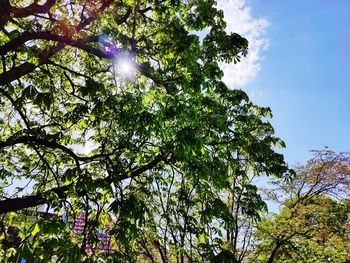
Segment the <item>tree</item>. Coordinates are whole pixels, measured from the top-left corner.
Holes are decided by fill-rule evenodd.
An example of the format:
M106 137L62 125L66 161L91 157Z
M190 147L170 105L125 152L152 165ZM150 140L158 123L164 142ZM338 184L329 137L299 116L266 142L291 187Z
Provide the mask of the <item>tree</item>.
M54 0L40 1L0 0L0 102L2 111L0 115L0 168L1 192L0 211L4 227L15 223L20 230L21 244L2 252L2 258L21 257L29 254L46 262L54 258L70 262L85 260L134 261L140 256L140 247L151 261L153 248L163 249L162 260L167 261L172 257L178 261L212 259L221 252L222 239L219 235L223 225L234 227L234 221L222 197L234 179L240 180L250 175L271 175L282 177L287 170L282 156L272 149L276 146L283 146L283 141L273 136L274 130L266 119L271 116L270 109L253 105L243 91L229 89L221 80L223 73L219 66L220 61L235 63L247 54L248 40L234 33L226 34L223 11L217 10L213 0L193 1L167 0L98 0L78 1ZM42 205L49 211L65 215L65 221L59 218L47 220L25 221L26 214ZM114 251L110 254L100 252L97 248L99 244L98 230L107 226ZM262 202L247 195L242 201L247 212L265 207ZM85 225L82 235L74 235L71 230L74 218L84 213ZM92 249L92 253L85 252L88 244ZM196 32L201 32L204 36L202 41ZM11 184L18 185L15 192Z
M282 210L277 214L269 216L258 225L258 229L255 234L256 250L252 262L348 262L350 253L350 213L350 188L350 157L346 154L338 154L329 150L315 151L315 157L308 161L306 165L297 167L297 176L290 181L283 184L280 190L285 198L282 203Z

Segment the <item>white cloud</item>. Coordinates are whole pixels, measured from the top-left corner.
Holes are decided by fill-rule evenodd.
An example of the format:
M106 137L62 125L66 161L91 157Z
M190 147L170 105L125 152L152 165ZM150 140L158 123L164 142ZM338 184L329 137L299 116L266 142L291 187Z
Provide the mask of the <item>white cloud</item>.
M243 58L239 64L226 64L222 63L221 67L224 71L224 80L227 85L232 88L241 88L255 78L260 69L260 64L262 57L262 50L266 49L268 44L265 34L265 30L269 23L266 19L258 19L253 17L250 9L246 4L246 0L218 0L218 8L223 10L227 27L226 31L229 33L234 32L239 34L248 39L249 43L249 51L247 57Z

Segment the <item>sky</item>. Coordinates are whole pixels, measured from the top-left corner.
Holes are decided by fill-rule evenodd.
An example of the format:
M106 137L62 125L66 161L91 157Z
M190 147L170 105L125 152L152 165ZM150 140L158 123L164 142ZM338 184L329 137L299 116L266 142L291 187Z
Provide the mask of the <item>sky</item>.
M218 7L223 9L228 26L227 31L236 32L246 37L250 43L250 53L241 64L233 65L222 65L225 73L225 82L231 87L245 90L253 102L261 106L266 106L272 109L273 117L270 121L275 129L276 135L285 141L287 147L281 151L289 164L303 163L312 156L309 150L322 149L326 146L333 150L340 152L350 151L350 0L297 0L289 1L267 0L218 0Z

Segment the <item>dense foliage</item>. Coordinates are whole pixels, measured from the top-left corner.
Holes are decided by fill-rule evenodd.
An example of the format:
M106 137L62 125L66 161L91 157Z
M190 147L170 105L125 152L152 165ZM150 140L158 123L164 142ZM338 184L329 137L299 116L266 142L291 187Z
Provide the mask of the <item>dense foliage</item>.
M223 75L218 62L239 62L241 57L247 54L248 41L235 33L226 34L223 12L216 9L214 0L135 0L78 0L74 1L58 0L36 1L12 0L0 0L0 195L1 231L2 235L1 260L25 258L45 262L55 259L61 262L97 261L101 262L174 261L178 262L211 260L216 261L241 259L245 256L238 248L240 244L239 220L249 224L260 217L260 213L266 206L250 178L264 174L282 177L287 170L282 157L273 150L275 146L284 146L273 134L273 129L267 120L271 110L253 105L243 91L228 88L221 80ZM108 230L113 253L107 253L98 249L100 242L98 235L100 229ZM84 214L85 226L80 236L72 231L74 218ZM35 210L39 207L57 215L48 220L36 217ZM14 225L20 234L12 234ZM87 246L93 249L87 253Z
M291 181L279 184L279 191L275 192L283 196L282 209L278 214L271 214L259 224L254 239L256 245L249 261L254 262L330 262L349 263L350 261L350 156L346 154L338 154L328 150L315 151L315 157L308 161L306 165L299 166L296 170L298 174Z
M319 196L310 200L306 203L301 204L296 207L291 207L289 202L280 213L261 223L259 231L256 234L256 241L260 239L258 256L253 262L315 262L348 262L350 251L350 227L349 218L350 204L349 199L342 201L336 201L324 196Z

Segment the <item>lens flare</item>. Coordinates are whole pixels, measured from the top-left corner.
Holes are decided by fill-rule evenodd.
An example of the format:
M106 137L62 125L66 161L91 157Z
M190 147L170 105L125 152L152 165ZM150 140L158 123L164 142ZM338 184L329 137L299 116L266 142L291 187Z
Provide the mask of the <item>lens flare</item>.
M122 63L121 61L119 65L120 69L120 72L123 74L129 74L133 69L133 67L129 61L122 61Z
M116 58L114 64L116 68L117 73L123 78L131 78L134 74L136 69L135 64L131 57L127 55L125 55L119 54Z

